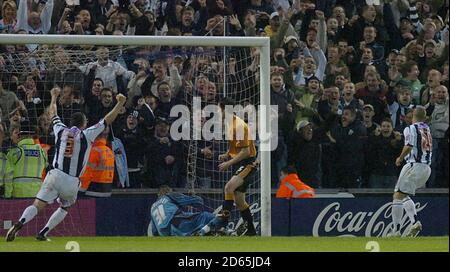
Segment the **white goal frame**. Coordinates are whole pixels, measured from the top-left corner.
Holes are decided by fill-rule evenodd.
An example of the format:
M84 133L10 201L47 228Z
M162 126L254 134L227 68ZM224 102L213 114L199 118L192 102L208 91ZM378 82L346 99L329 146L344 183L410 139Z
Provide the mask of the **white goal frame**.
M113 45L118 46L122 45L135 46L209 46L224 47L228 46L241 47L257 47L260 51L260 105L265 105L267 110L260 112L264 114L259 117L259 128L265 128L266 135L270 133L271 129L270 114L270 39L267 37L221 37L153 36L120 36L86 35L39 35L17 34L0 34L0 44L45 44L68 45ZM261 236L271 236L271 163L270 150L270 136L265 139L261 138L260 147L260 156L261 160L260 164L261 184Z

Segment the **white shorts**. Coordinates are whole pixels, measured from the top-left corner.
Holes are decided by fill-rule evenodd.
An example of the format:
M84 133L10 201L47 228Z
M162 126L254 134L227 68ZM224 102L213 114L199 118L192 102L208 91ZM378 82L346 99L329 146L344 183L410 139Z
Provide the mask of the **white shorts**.
M431 169L429 165L421 163L407 163L402 169L395 187L395 192L401 192L410 195L415 195L415 191L425 185L431 173Z
M68 207L76 203L77 196L78 190L80 183L79 178L71 176L58 169L53 169L48 172L46 177L42 185L40 190L36 196L37 199L41 200L50 204L56 199L63 207Z

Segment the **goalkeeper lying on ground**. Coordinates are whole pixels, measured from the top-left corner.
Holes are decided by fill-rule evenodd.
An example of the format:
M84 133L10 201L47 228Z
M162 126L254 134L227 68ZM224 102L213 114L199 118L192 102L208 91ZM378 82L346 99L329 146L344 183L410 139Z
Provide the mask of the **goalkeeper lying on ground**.
M151 205L151 220L148 233L154 236L188 236L193 235L212 220L215 218L214 214L207 212L187 212L186 208L190 206L203 206L203 199L198 196L190 196L179 193L173 192L169 186L161 186L158 194L158 198L156 202Z

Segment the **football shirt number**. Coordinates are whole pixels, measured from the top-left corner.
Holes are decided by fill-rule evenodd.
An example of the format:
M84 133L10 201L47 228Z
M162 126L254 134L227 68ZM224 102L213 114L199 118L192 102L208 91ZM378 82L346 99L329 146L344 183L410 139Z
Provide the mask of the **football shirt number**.
M165 212L163 206L164 205L160 205L153 211L153 215L156 219L158 223L158 225L162 224L166 218Z
M64 154L64 158L65 157L71 158L73 153L74 147L74 142L75 144L74 137L72 134L69 134L67 137L67 141L65 150Z

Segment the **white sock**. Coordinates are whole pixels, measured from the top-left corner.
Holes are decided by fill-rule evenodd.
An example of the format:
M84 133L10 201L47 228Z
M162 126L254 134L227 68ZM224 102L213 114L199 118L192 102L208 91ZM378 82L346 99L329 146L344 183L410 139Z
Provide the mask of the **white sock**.
M410 197L408 197L404 199L403 204L404 207L407 215L409 218L411 222L411 224L414 224L416 221L416 216L417 214L415 204Z
M29 205L24 211L22 215L19 220L23 224L25 224L32 220L37 214L38 212L37 208L33 205Z
M402 200L394 199L392 205L392 218L394 226L394 231L400 231L400 223L402 219L403 215L403 204Z
M62 222L68 212L65 210L61 208L58 208L52 215L48 221L46 225L41 231L40 233L44 235L45 235L51 230L55 227L61 222Z

